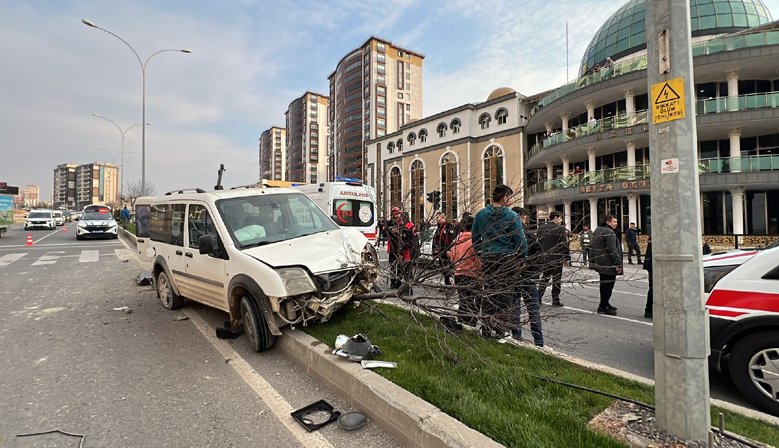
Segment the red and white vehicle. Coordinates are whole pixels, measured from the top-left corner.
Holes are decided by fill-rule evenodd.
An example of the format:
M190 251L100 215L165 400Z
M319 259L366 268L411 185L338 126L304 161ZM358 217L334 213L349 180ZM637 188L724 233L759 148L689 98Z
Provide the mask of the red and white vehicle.
M703 256L706 303L710 317L710 363L715 369L728 372L737 388L752 404L766 412L779 416L779 240L762 250L732 251Z
M342 181L336 182L326 182L317 184L299 185L293 187L305 194L341 227L351 227L361 232L372 244L376 244L376 214L375 189L360 182Z

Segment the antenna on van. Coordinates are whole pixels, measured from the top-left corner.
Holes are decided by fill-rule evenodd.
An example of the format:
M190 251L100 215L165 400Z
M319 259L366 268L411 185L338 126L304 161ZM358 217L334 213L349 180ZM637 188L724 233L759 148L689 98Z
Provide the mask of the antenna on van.
M222 181L223 172L226 171L224 167L224 164L220 164L220 167L218 171L218 178L216 186L213 188L216 190L223 190Z

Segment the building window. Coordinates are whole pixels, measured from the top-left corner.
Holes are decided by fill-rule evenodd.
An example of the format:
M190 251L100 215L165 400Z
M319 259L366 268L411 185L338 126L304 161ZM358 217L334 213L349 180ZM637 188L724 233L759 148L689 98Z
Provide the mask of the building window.
M386 59L385 55L383 54L378 54L377 57L377 62L381 63L385 63Z
M452 130L453 134L459 133L461 125L461 123L459 119L455 118L456 119L453 119L450 125L450 127Z
M404 97L403 93L398 93L398 97L399 99L403 99Z
M490 115L487 113L483 113L479 118L479 122L481 129L485 129L489 128L489 124L491 119Z
M454 154L450 152L442 157L441 166L441 210L446 216L448 221L454 222L458 216L457 194L458 182L457 162Z
M381 118L386 118L386 108L382 107L377 107L377 116Z
M410 60L410 54L408 53L407 52L405 56L406 58L406 59ZM408 64L407 62L406 64Z
M398 51L398 55L399 57L403 57L403 53L402 51Z
M410 104L406 104L406 110L409 111L411 110L411 106Z
M508 115L508 111L504 108L501 108L496 111L495 116L498 125L505 124L506 124Z
M426 130L427 129L421 129L419 132L419 137L420 141L424 143L426 141L428 134Z
M386 77L382 75L378 75L377 78L377 84L386 84L385 78Z
M370 78L369 76L365 76L364 79L364 84L367 85L370 83Z
M380 42L378 42L377 45L377 51L384 53L385 51L385 44Z
M381 128L386 128L386 120L382 118L378 118L377 121L377 126Z
M399 152L401 152L403 149L403 139L401 138L397 140L396 145Z
M424 166L420 160L415 160L411 166L411 182L410 189L411 215L410 217L412 222L417 223L421 223L424 218Z
M364 73L368 73L368 70L369 72L370 67L368 63L367 58L366 59L366 63L364 67Z
M410 114L406 114L406 122L408 122L412 119L411 118Z
M489 205L491 200L491 195L492 191L495 187L504 183L503 173L504 169L503 164L503 150L497 146L493 145L488 147L484 154L484 201L485 205Z
M377 99L377 105L384 106L386 106L386 98L382 96L378 96Z
M407 138L409 145L409 146L413 146L415 142L416 138L416 134L412 132L408 134Z
M390 169L388 184L389 184L389 190L390 207L402 207L402 175L401 171L399 167L395 166Z
M405 77L406 80L410 80L411 75L410 72L406 72Z
M406 62L405 65L405 67L406 69L410 69L410 63Z
M394 153L395 147L395 146L393 142L389 142L387 145L387 149L390 154Z
M439 136L441 138L445 137L447 128L447 125L444 123L439 123L436 129Z
M382 137L386 135L386 131L381 129L377 131L377 137Z
M378 64L377 67L377 71L378 73L383 75L386 74L386 70L385 65L381 64Z
M410 90L411 88L410 83L406 83L406 90Z
M405 99L409 101L411 100L411 95L408 93L405 94Z
M386 95L386 88L382 86L378 86L377 89L377 95L387 96Z

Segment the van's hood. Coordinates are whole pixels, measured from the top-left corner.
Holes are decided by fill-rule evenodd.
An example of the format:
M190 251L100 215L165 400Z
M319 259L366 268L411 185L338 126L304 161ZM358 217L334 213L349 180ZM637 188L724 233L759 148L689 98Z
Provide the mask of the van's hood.
M284 241L247 249L243 252L268 264L273 267L300 265L307 267L312 274L316 275L360 266L362 252L368 242L367 238L358 231L350 228L342 228L336 230L328 231Z
M715 253L703 256L703 267L732 266L739 266L759 253L759 250L730 250L728 251Z

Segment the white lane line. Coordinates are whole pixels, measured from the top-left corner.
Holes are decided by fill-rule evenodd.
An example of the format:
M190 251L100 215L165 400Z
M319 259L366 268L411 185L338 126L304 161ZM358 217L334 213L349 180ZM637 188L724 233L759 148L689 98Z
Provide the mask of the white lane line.
M31 247L25 244L15 245L0 246L0 250L8 248L18 248L29 247L32 249L53 247L66 246L88 246L92 247L99 246L105 246L116 245L120 243L112 241L101 241L99 242L95 241L93 242L86 242L60 243L44 244L39 246L36 241L34 246Z
M294 411L291 405L261 376L224 340L216 338L214 330L192 309L183 309L184 313L209 342L217 349L224 358L231 360L229 364L238 374L254 391L259 398L265 403L278 419L304 447L323 448L332 448L331 444L318 432L308 432L290 417L290 413Z
M576 311L576 314L586 314L600 316L600 317L616 319L630 322L649 326L653 326L651 321L641 321L633 319L623 317L619 316L611 316L603 314L598 314L595 312L588 310L581 309L568 306L564 306L561 308L569 310ZM542 302L546 305L551 306L551 302Z
M39 256L38 260L33 263L32 266L47 265L55 264L60 257L61 256L49 255L44 255L40 257Z
M14 254L8 254L1 257L0 258L0 267L4 267L9 265L14 262L22 258L28 254L26 253L16 253Z
M79 263L95 262L99 262L99 250L82 250L79 260Z
M61 254L66 252L64 251L48 251L45 253L50 254Z
M41 238L36 241L37 240L34 240L32 241L36 244L45 239L59 232L59 231L55 229L55 230Z

